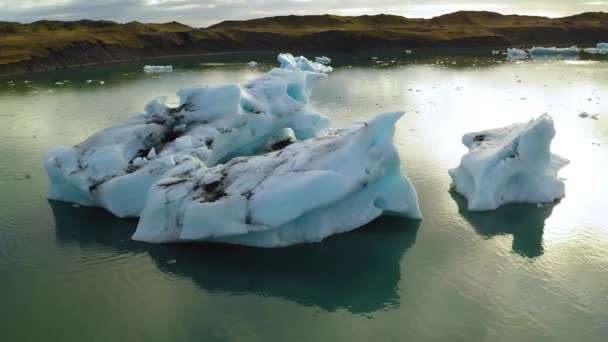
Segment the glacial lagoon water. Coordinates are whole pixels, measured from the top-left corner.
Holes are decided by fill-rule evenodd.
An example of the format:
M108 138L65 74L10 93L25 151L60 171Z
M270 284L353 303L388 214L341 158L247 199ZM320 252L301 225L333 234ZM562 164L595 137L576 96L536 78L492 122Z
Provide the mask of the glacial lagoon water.
M272 250L208 244L153 246L129 240L137 221L116 219L103 210L47 201L42 156L49 147L75 144L92 133L139 112L149 100L162 95L175 102L175 90L193 85L243 82L258 76L275 64L273 54L214 56L152 62L174 65L174 73L144 74L139 63L60 71L0 79L0 337L4 341L400 341L604 341L608 335L608 71L608 58L583 56L575 60L511 62L489 53L453 56L435 54L419 55L375 52L333 55L335 70L313 95L313 108L330 117L337 128L385 111L406 110L406 116L399 122L395 142L402 158L402 168L417 188L424 217L422 222L384 217L356 231L330 238L322 243ZM466 132L527 120L547 112L555 118L557 133L552 149L572 162L559 174L566 179L566 198L554 206L511 205L492 212L468 212L463 198L449 192L448 168L456 166L466 150L459 138ZM599 114L598 120L578 117L580 113ZM253 59L260 63L255 69L245 64Z

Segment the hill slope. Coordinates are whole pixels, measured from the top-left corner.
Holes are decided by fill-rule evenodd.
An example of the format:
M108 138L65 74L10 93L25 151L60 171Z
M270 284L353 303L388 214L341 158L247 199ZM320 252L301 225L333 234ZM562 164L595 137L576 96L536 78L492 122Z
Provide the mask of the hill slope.
M543 44L591 44L608 39L608 13L586 13L564 18L551 19L544 17L509 15L487 12L457 12L429 19L411 19L390 15L361 16L355 17L329 15L307 16L284 16L241 21L226 21L204 29L195 28L175 22L163 24L146 24L135 22L120 24L114 22L84 20L71 22L43 21L27 24L0 22L0 74L44 70L99 63L139 59L148 57L221 52L264 50L317 50L407 47L500 46Z

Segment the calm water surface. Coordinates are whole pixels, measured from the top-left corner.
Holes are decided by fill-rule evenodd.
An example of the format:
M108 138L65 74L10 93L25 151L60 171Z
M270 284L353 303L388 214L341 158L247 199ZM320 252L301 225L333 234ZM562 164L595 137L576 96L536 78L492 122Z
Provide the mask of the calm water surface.
M175 73L156 75L142 74L140 64L124 64L0 79L0 334L2 341L306 341L606 341L608 331L608 59L509 62L500 57L466 56L450 57L370 53L334 55L336 70L314 93L312 107L331 118L337 128L391 109L408 111L398 125L395 141L402 159L402 168L417 188L424 217L421 222L383 217L358 231L330 238L322 243L275 250L265 250L208 244L154 246L130 241L137 221L117 219L99 209L75 207L45 200L47 182L41 160L49 147L75 144L92 133L139 112L149 100L162 95L175 102L175 90L192 85L242 82L256 77L275 64L269 55L193 58L166 62L174 65ZM466 132L527 120L547 112L555 118L557 133L553 149L573 162L559 174L566 179L567 197L555 206L516 205L485 213L469 213L462 198L449 192L448 168L456 166L466 150L459 138ZM579 118L581 112L599 113L599 120ZM262 63L256 69L244 65L252 58Z

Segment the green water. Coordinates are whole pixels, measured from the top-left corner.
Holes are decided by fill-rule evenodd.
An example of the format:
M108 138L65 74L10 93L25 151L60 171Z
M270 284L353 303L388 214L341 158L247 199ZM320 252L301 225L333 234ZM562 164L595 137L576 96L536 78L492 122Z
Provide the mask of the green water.
M151 99L163 95L175 102L175 90L192 85L243 82L261 74L274 64L270 55L195 58L160 62L174 64L175 73L156 75L142 74L140 64L124 64L0 79L0 335L2 341L488 341L605 341L608 334L608 99L608 58L585 58L570 61L512 62L487 54L455 57L386 55L370 53L334 55L336 70L314 92L312 107L331 118L336 127L386 111L402 109L408 111L397 127L395 142L402 158L402 168L417 188L424 219L420 222L390 218L380 219L352 233L333 237L321 243L274 250L265 250L208 244L153 246L129 240L137 221L119 220L101 210L48 202L45 198L47 181L41 161L47 148L75 144L101 128L123 120L139 110ZM560 173L566 180L567 197L555 206L538 208L534 205L508 206L494 212L470 213L462 198L449 192L448 168L456 166L465 149L459 139L465 132L527 120L546 112L554 116L558 133L552 149L573 162ZM580 112L599 113L599 120L579 118ZM261 63L257 69L243 64L253 59Z

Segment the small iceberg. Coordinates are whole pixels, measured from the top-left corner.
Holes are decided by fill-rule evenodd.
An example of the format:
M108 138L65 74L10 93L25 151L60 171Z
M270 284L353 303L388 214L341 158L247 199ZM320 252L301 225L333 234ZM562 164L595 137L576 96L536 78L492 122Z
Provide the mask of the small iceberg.
M533 47L530 51L530 55L533 57L556 56L578 56L580 51L577 46L573 46L568 48L544 47Z
M147 65L143 67L143 71L146 73L164 73L171 72L173 71L173 67L169 65L170 66L161 66Z
M568 160L551 153L550 146L555 134L554 124L551 116L544 114L537 119L524 123L518 123L505 127L467 134L462 137L463 144L469 148L469 153L462 157L460 166L449 171L452 181L452 189L465 197L468 201L468 209L476 211L493 210L507 203L551 203L566 196L564 182L556 176L558 171L570 162Z
M259 64L257 63L258 62L252 61L246 64L250 67L255 67Z
M524 59L528 57L528 55L526 51L521 49L515 48L508 48L507 51L507 58L516 60L517 59Z
M315 62L324 65L328 65L332 62L331 59L325 56L320 56L322 57L315 57Z
M584 50L584 52L592 54L608 54L608 43L598 43L595 48L589 48Z
M279 53L278 60L280 64L280 68L293 71L305 71L319 73L328 73L333 71L332 67L315 62L309 60L302 56L296 57L288 53L280 54Z
M235 158L227 163L208 169L200 169L188 174L163 179L150 189L145 207L133 239L153 243L200 241L212 241L260 247L280 247L309 242L318 242L331 235L351 231L384 214L412 218L421 218L416 192L407 178L401 174L399 156L393 144L394 126L403 113L396 112L383 114L351 131L293 143L279 151L256 156Z

